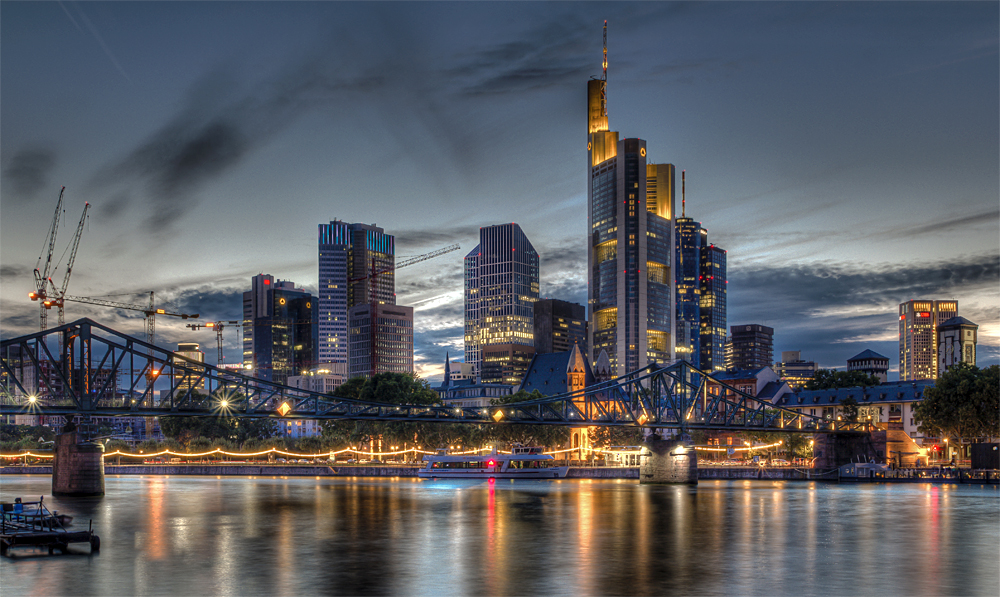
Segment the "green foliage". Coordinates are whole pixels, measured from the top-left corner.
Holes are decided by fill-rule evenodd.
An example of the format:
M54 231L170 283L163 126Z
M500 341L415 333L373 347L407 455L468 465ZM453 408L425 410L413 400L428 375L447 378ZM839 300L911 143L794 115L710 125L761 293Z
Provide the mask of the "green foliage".
M880 380L877 376L859 371L836 371L828 369L818 369L813 377L805 385L804 390L819 390L852 387L866 387L877 386L881 384Z
M852 396L849 396L840 402L840 406L842 410L842 415L845 421L856 422L859 414L858 403Z
M51 428L46 426L35 426L4 424L0 426L0 442L5 443L15 443L24 440L31 440L37 442L40 437L45 441L53 441L57 432Z
M640 427L626 426L598 426L590 428L589 434L590 442L593 447L605 449L614 446L632 446L641 445L643 441L643 431ZM699 433L704 436L704 432L696 432L692 432L692 441L697 444L705 442L703 437L700 439L694 436Z
M496 406L521 402L537 400L540 400L546 397L539 391L534 389L531 393L524 390L519 390L519 391L510 395L495 398L490 400L491 405Z
M929 435L956 438L960 441L966 438L997 438L1000 434L1000 367L995 365L982 369L967 363L960 363L940 376L933 387L925 389L923 400L914 409L914 416L919 422L918 430Z

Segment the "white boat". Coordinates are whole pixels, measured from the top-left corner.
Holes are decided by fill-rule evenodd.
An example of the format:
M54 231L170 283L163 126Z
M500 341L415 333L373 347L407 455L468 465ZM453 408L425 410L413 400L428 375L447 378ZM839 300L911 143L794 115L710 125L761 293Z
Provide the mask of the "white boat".
M532 447L515 447L510 454L497 453L496 449L487 454L451 455L442 450L439 454L423 456L425 466L418 470L418 478L487 478L510 479L539 479L566 478L568 468L564 466L554 466L554 456L542 454L542 448Z

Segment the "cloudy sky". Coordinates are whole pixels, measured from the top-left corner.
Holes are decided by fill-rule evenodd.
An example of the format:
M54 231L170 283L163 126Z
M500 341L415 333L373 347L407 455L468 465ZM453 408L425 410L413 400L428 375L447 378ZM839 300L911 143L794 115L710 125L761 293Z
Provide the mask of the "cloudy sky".
M398 303L415 306L417 372L439 380L446 351L462 356L461 256L477 243L479 226L517 221L541 255L542 296L586 302L586 80L600 73L602 22L608 18L610 128L648 141L650 161L672 163L687 172L687 214L704 224L711 241L729 251L729 324L762 323L775 328L775 351L796 350L825 367L844 367L846 359L870 347L898 366L897 304L915 298L957 298L960 314L980 324L980 365L1000 362L1000 69L997 2L792 3L282 3L0 2L0 331L5 338L37 330L38 306L26 298L61 186L67 186L57 259L73 233L86 200L92 204L68 294L142 303L141 292L156 291L158 301L209 320L241 318L241 294L256 273L269 273L315 291L317 280L316 224L334 219L377 224L396 236L398 255L416 255L456 242L465 249L398 272ZM88 316L139 336L144 329L140 314L75 304L67 306L67 320ZM158 344L197 340L213 357L214 339L207 331L188 331L180 320L158 319ZM236 332L226 334L227 363L240 359Z

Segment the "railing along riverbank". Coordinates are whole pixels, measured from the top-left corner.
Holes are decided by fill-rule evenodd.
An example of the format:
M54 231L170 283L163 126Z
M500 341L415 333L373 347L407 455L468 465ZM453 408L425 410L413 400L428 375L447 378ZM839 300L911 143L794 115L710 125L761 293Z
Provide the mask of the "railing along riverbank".
M105 465L105 475L182 475L205 476L300 476L323 477L416 477L419 466L412 464L262 464L214 462L210 463L111 465ZM929 468L886 471L873 478L841 477L838 469L822 471L807 468L750 466L744 467L699 467L699 480L724 480L728 479L759 480L809 480L858 482L976 484L1000 484L1000 471L945 468ZM567 479L638 479L638 467L600 466L570 466ZM51 466L0 466L0 474L52 474Z

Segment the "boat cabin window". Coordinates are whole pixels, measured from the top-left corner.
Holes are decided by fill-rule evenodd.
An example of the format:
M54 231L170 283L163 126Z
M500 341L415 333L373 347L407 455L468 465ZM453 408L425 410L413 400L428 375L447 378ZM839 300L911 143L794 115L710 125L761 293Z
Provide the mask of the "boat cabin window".
M548 468L551 462L546 460L539 461L535 460L529 461L524 461L512 460L507 469L527 469Z

